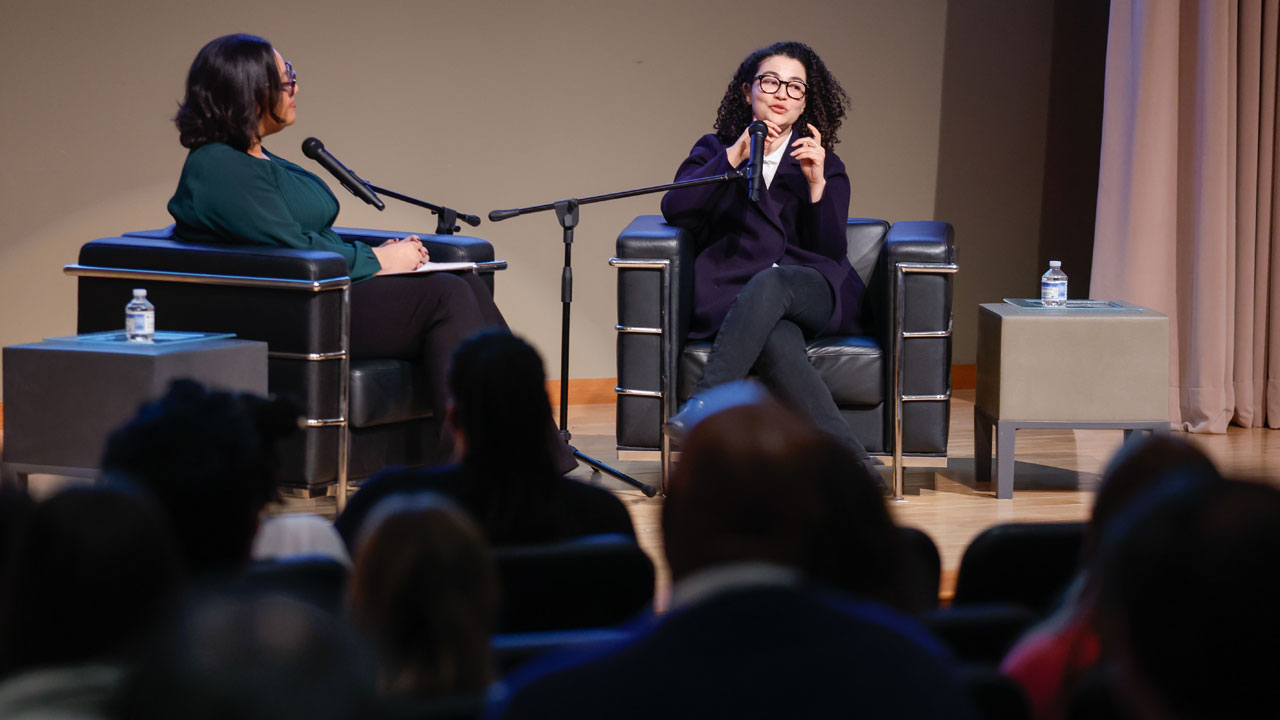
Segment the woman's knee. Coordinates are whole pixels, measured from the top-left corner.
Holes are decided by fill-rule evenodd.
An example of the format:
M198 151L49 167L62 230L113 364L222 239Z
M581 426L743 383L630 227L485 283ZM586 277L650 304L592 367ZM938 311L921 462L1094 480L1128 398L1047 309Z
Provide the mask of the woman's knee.
M757 303L762 306L767 305L779 305L785 303L790 294L789 284L785 273L778 267L772 267L759 272L750 279L739 294L738 302Z

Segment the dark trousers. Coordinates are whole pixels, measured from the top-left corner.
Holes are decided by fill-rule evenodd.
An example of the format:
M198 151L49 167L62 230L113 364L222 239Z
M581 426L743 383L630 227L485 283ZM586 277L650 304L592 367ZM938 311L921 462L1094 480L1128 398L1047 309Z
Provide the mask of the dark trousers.
M480 331L491 328L509 329L486 284L476 273L438 273L380 276L351 286L351 351L353 359L394 358L424 364L431 393L433 414L441 423L435 459L437 463L449 462L453 454L453 434L444 422L448 398L447 371L453 351L465 340ZM560 434L556 433L552 442L558 468L564 473L577 466L574 455Z
M705 370L693 390L694 395L724 383L742 379L753 372L783 401L811 418L819 428L834 437L862 459L868 455L840 414L829 389L807 357L806 345L826 324L834 308L831 288L819 272L809 267L790 265L770 268L755 275L740 291L716 335Z
M453 450L453 436L443 421L448 400L446 373L452 353L462 341L484 329L493 327L506 329L507 325L484 282L474 273L458 274L438 272L429 274L378 276L351 287L351 354L353 359L393 358L420 363L425 367L433 412L441 427L436 460L448 462Z

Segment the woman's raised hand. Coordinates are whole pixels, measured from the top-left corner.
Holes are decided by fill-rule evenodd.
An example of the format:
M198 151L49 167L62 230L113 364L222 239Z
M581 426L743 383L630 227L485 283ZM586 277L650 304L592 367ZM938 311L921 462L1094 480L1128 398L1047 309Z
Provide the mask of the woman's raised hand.
M737 141L731 146L726 149L728 160L733 167L738 167L749 158L750 150L750 139L748 129L744 129ZM765 141L765 150L766 154L774 149L777 142L782 133L781 127L769 120L763 120L768 130Z
M825 158L826 152L821 143L821 134L813 124L807 124L812 137L801 138L792 143L793 151L789 154L799 160L802 170L810 186L811 202L817 202L821 199L825 185Z
M380 274L411 272L429 260L429 254L427 249L415 234L404 238L393 238L372 249L381 266Z

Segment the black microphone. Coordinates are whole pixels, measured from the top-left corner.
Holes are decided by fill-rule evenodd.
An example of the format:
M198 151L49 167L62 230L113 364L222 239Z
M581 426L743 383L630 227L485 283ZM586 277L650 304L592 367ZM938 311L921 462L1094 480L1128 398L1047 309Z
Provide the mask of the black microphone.
M305 156L317 162L329 172L352 194L381 211L385 206L384 202L379 198L367 184L326 150L323 144L318 138L310 137L302 142L302 150Z
M768 129L763 121L755 120L747 128L750 140L750 151L747 175L749 198L752 202L759 202L760 197L763 190L764 179L763 175L764 145Z

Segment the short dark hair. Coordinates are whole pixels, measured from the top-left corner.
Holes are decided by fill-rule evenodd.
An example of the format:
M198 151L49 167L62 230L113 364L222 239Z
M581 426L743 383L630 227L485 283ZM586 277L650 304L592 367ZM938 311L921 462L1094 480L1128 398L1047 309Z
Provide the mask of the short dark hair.
M71 488L36 506L19 537L5 572L0 574L0 676L32 667L80 663L89 661L126 662L161 621L181 582L181 565L170 525L147 498L111 488Z
M189 149L195 149L209 143L221 142L243 152L258 139L259 119L268 114L279 123L283 121L275 112L276 103L283 89L272 45L263 38L246 34L233 34L220 37L206 44L197 55L188 73L185 94L174 121L180 133L180 144Z
M140 490L154 498L173 523L189 571L196 575L211 571L231 571L247 563L260 512L277 494L277 440L298 429L296 409L288 403L242 394L207 390L191 380L177 380L160 400L143 406L136 417L109 437L101 466L108 481Z
M345 622L308 604L278 595L219 589L191 598L123 681L107 704L109 717L142 720L180 717L192 720L220 720L231 717L247 720L333 720L379 716L373 668L366 650Z
M683 445L683 458L673 473L662 515L666 555L675 581L714 566L745 561L762 561L795 568L813 579L842 591L901 607L905 604L900 534L887 510L877 482L847 448L803 418L771 398L763 402L736 406L710 416L695 425Z
M850 103L849 97L814 50L804 43L790 41L776 43L754 51L741 62L726 90L717 113L715 133L720 141L728 146L738 139L752 120L752 111L743 94L743 86L753 82L761 62L770 57L781 55L801 62L805 66L808 86L805 109L793 126L799 135L808 135L806 124L812 123L822 135L822 146L830 151L838 141L837 133Z

